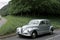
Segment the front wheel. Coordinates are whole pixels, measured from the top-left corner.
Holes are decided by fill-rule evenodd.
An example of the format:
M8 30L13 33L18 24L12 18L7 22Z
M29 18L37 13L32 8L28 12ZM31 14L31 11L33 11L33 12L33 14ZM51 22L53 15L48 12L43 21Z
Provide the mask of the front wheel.
M18 37L22 37L22 35L18 34Z
M31 35L31 36L33 39L37 37L37 33L35 32L34 31Z

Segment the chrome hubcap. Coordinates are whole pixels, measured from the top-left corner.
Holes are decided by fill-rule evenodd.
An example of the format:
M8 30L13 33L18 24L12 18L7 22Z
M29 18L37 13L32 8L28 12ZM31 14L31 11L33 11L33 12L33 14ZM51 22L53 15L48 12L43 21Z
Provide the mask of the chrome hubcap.
M32 34L35 39L36 35L36 34L34 33Z

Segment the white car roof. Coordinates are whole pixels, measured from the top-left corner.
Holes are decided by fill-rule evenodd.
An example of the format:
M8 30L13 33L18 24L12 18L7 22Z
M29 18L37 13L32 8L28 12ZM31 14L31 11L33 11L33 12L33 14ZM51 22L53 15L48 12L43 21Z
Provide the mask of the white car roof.
M43 21L50 21L47 19L33 19L33 21L40 21L38 22ZM31 21L32 21L32 20L31 19Z

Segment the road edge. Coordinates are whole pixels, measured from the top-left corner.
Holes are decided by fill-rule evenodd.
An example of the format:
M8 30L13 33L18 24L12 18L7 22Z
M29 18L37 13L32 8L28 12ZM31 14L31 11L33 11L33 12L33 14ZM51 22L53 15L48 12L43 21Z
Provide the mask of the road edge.
M9 37L16 36L16 33L11 33L13 34L4 35L0 36L0 39L8 38Z

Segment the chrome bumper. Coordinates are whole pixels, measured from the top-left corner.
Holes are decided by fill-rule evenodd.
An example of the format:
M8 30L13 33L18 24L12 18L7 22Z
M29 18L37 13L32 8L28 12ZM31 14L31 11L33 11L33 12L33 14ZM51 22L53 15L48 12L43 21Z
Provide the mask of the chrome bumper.
M20 35L27 36L31 36L31 34L30 33L26 33L16 32L19 36L20 33Z

